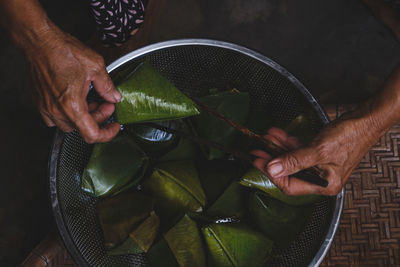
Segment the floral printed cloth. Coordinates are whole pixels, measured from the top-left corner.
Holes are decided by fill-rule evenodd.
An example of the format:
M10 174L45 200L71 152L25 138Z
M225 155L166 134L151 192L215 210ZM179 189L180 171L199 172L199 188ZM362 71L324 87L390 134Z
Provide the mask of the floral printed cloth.
M105 44L113 46L118 46L127 40L134 31L136 29L144 22L145 7L147 2L143 0L90 0L91 9L98 27L100 40Z

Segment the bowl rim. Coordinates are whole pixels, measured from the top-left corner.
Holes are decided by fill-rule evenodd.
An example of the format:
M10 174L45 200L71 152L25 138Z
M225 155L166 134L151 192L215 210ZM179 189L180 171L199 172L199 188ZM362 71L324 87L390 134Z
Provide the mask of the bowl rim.
M176 39L152 44L133 51L119 58L107 66L107 72L109 73L128 62L158 50L174 47L183 46L209 46L222 48L238 52L251 57L269 66L290 80L306 98L320 117L324 125L329 122L328 116L317 101L299 80L283 67L264 55L239 45L223 41L208 39ZM62 131L57 130L52 144L48 166L48 171L49 195L56 224L63 243L73 259L80 266L88 266L88 264L73 241L66 224L61 209L58 196L57 175L59 153L66 135ZM328 252L340 223L344 200L344 187L339 194L335 197L335 207L331 223L326 234L326 237L318 251L308 266L319 266Z

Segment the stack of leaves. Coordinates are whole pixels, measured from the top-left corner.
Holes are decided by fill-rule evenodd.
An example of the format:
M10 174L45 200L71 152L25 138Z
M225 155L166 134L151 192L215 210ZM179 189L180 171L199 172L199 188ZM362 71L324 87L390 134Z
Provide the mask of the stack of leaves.
M118 77L121 82L118 87L123 96L123 101L117 105L116 116L119 123L130 123L118 137L109 143L96 145L81 180L83 190L96 197L103 197L97 203L98 216L104 235L105 247L109 255L119 255L145 253L151 266L260 266L267 261L274 246L281 248L289 246L305 226L312 210L312 203L321 199L316 196L295 197L286 195L261 172L245 163L226 156L224 152L215 149L197 145L188 140L137 122L154 121L170 128L178 129L226 146L232 146L240 136L239 132L205 112L188 120L175 119L199 114L196 106L146 61L134 72L126 78ZM242 124L248 122L249 93L231 90L223 92L210 91L210 95L198 99L228 118Z

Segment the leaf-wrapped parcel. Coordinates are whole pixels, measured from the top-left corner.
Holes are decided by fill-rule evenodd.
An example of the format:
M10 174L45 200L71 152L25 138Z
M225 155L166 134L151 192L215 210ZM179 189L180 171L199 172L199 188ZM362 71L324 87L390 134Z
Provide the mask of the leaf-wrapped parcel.
M191 100L182 93L169 81L153 68L149 62L145 61L133 74L117 86L118 91L122 94L121 102L117 103L115 113L117 121L122 124L154 121L171 120L199 114L197 107Z
M177 261L181 267L201 267L206 266L206 262L203 248L201 235L199 229L194 221L189 218L186 214L179 222L166 233L165 232L164 237L168 244Z
M246 122L249 108L249 96L247 92L242 92L235 90L231 90L210 95L197 99L207 106L215 110L224 116L238 123L243 124ZM198 135L203 138L226 146L230 146L239 132L234 128L214 116L202 110L201 114L193 119L194 127ZM224 152L213 148L205 148L208 160L217 159L223 157Z
M116 194L134 185L138 184L145 172L148 164L148 158L144 152L126 135L121 135L107 143L99 144L95 145L89 161L83 173L81 181L81 188L85 191L96 197L103 197Z
M160 212L165 213L172 214L177 211L189 211L198 212L202 211L206 203L206 198L199 179L197 169L192 160L185 161L167 162L156 165L151 176L145 179L143 183L143 189L157 199L157 206L162 207Z
M281 248L287 247L296 237L298 233L302 231L312 212L312 207L308 206L292 206L270 197L267 194L260 191L255 191L250 194L249 203L249 210L250 216L253 221L263 233L274 241Z
M164 238L161 238L153 244L153 245L146 254L149 264L149 266L154 267L179 267L179 265L175 258L174 254L173 254L168 245L168 244Z
M131 232L142 222L149 217L154 207L154 200L150 197L137 193L125 193L119 194L113 197L102 199L97 203L97 212L103 232L105 243L105 247L109 250L117 247L125 242Z
M323 197L315 195L291 196L287 195L282 191L274 184L270 180L266 175L256 168L252 168L241 178L240 183L241 185L258 189L265 192L272 197L285 203L291 205L299 206L300 205L304 205L316 202L322 200Z
M248 192L249 190L236 182L232 182L219 198L207 209L206 214L213 217L218 218L232 218L241 219L245 217L247 208Z
M272 250L273 242L262 234L241 223L230 223L226 224L213 224L206 226L201 229L207 245L206 247L208 263L208 266L261 266L268 258Z

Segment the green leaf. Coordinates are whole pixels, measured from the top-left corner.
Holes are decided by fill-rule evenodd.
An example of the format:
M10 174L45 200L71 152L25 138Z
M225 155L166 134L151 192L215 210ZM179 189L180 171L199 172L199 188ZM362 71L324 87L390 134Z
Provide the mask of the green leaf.
M261 266L268 258L272 250L273 242L262 234L240 223L231 223L227 224L212 224L201 229L207 245L206 249L208 258L208 266Z
M100 200L97 204L97 212L103 232L106 248L111 249L123 243L135 227L142 221L149 216L154 207L154 199L138 193L124 193L113 197Z
M143 251L147 252L153 243L157 235L158 229L159 229L160 221L159 217L152 210L149 217L144 221L134 230L129 234L129 237L133 239Z
M147 192L156 197L158 206L160 205L164 208L164 212L170 214L184 210L198 212L202 211L206 203L206 198L199 179L196 167L192 161L179 161L175 162L171 162L161 163L154 168L154 173L143 182L143 189Z
M312 207L308 206L291 206L280 201L272 198L266 194L259 191L255 191L250 195L249 202L249 210L250 216L253 221L263 233L274 241L281 248L287 247L303 229L312 212Z
M258 189L265 192L272 197L281 201L287 204L298 206L300 205L304 205L312 203L319 201L323 199L323 197L314 195L294 196L288 196L282 191L274 184L270 180L266 175L256 168L251 168L241 179L240 184L244 186Z
M233 217L241 219L245 217L246 211L247 209L248 191L247 189L236 182L232 182L228 188L224 192L210 208L206 210L206 215L218 218L223 217Z
M130 138L125 135L121 135L107 143L95 145L88 164L83 173L81 180L81 186L84 191L87 192L96 197L103 197L116 194L138 183L145 173L148 163L148 158L145 154Z
M112 256L125 255L132 254L136 254L143 253L144 252L135 241L131 238L127 238L122 244L108 251L107 252L108 255Z
M205 256L204 254L201 236L197 224L186 215L177 223L177 224L166 233L165 232L164 237L167 242L177 261L181 267L185 267L206 266Z
M116 109L115 113L117 121L122 124L155 121L169 120L186 117L199 114L197 107L191 100L182 93L170 82L153 68L150 63L146 61L129 77L116 87L122 95L121 101L116 104Z
M146 254L149 264L150 267L177 267L179 266L176 260L174 255L169 248L167 243L163 237L159 241L154 244Z
M236 90L232 90L199 98L199 101L235 122L243 124L247 120L249 105L249 96L247 92L240 92ZM194 127L198 135L203 138L226 146L230 146L237 136L239 132L234 128L214 116L202 110L200 116L193 118ZM224 152L213 148L204 148L207 153L207 158L211 160L220 158L224 156Z

